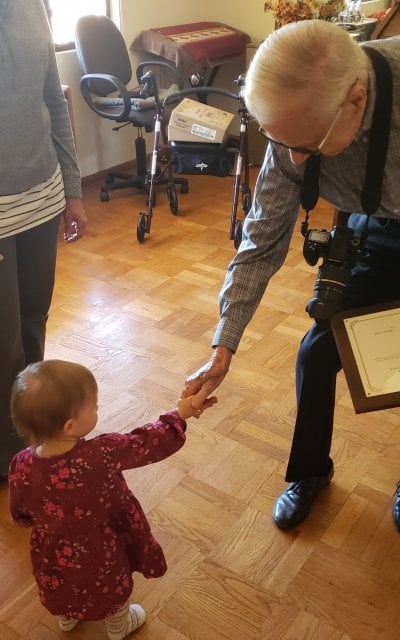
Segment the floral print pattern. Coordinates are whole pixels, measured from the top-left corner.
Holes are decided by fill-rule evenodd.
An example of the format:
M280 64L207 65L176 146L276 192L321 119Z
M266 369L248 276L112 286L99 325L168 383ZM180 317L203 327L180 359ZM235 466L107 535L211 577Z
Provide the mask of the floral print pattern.
M114 613L128 600L133 586L132 572L138 571L148 578L159 577L166 572L165 554L151 533L149 524L138 501L128 487L123 476L123 470L142 466L162 460L175 452L184 444L186 424L175 411L162 416L153 424L148 424L127 434L105 434L88 440L82 439L66 454L44 458L37 456L35 447L29 447L16 455L11 463L9 473L9 495L11 516L18 524L32 528L30 543L32 566L42 604L53 614L81 620L98 620Z

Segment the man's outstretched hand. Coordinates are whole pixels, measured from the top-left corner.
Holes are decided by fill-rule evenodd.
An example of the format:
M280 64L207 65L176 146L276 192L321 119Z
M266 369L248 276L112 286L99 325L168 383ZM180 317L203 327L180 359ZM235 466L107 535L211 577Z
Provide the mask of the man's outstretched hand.
M228 347L219 346L214 349L209 361L194 373L187 378L185 382L185 387L181 395L182 398L192 396L193 405L198 408L203 404L221 383L228 372L233 353Z

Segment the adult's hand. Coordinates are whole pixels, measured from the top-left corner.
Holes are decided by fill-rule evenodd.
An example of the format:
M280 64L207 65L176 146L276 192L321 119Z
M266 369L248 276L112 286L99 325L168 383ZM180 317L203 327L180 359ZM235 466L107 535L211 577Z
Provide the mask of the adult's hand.
M75 197L66 197L66 206L64 212L64 240L67 242L73 242L81 238L84 234L87 221L87 217L83 207L81 198Z
M231 350L223 346L218 346L214 349L209 361L194 373L187 378L185 382L185 388L182 393L182 397L195 396L192 400L192 405L198 407L206 400L221 383L228 372L233 354Z

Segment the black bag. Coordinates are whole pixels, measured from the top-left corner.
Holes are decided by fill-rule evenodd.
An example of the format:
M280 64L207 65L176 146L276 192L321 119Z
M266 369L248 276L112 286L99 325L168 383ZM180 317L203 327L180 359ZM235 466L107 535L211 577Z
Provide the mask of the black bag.
M228 139L227 143L222 145L209 143L172 142L171 146L174 150L174 158L175 172L179 174L198 175L211 175L219 177L225 177L231 175L234 166L237 153L237 148L230 145L232 141Z

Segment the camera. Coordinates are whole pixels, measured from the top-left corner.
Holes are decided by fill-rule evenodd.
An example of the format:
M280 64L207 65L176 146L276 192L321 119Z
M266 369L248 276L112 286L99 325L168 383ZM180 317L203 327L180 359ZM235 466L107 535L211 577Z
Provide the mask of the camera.
M311 266L315 265L321 256L323 259L317 275L312 298L308 301L306 309L310 316L317 320L327 320L336 312L342 309L344 295L351 276L351 270L364 251L365 236L355 236L353 230L346 227L334 227L332 231L303 228L302 232L305 238L303 249L304 258Z

